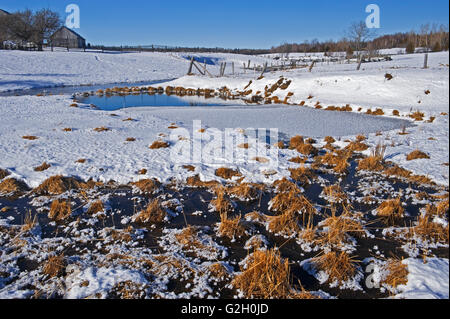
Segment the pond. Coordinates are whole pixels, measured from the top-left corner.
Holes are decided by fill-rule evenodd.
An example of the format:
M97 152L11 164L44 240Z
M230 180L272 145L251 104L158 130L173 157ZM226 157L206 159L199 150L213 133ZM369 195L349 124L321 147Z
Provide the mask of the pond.
M100 110L109 111L114 111L120 109L132 107L147 107L151 106L166 107L172 106L175 107L211 106L222 106L221 100L216 98L208 99L201 97L194 96L184 97L180 97L172 95L160 94L143 94L133 95L124 95L102 96L92 95L88 97L78 97L77 100L82 103L94 105Z

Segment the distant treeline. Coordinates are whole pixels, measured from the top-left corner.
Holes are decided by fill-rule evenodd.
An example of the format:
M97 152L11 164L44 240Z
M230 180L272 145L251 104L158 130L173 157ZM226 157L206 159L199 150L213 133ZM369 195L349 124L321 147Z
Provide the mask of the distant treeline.
M94 45L88 44L88 49L92 49L110 51L128 51L151 52L176 52L207 53L228 53L248 55L255 55L266 54L270 53L270 49L232 49L222 48L188 47L169 46L157 45L135 46L112 46Z
M425 48L431 51L449 51L449 35L448 26L443 25L439 26L435 25L431 26L428 24L421 26L420 31L413 31L406 33L398 33L376 37L362 43L362 48L369 51L373 51L382 49L401 48L406 48L408 53L413 53L416 48ZM318 52L350 52L357 49L358 45L351 35L338 41L331 40L320 42L318 40L306 41L302 43L284 43L278 46L271 48L270 53Z

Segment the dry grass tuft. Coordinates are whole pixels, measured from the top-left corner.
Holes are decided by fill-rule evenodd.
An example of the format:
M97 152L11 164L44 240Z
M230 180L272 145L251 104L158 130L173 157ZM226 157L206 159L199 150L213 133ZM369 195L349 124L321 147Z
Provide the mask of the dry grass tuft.
M36 140L39 138L35 136L22 136L23 139L29 140L33 141L31 140Z
M312 170L302 165L301 167L294 169L289 169L291 178L296 181L300 182L303 184L311 184L312 180L316 177Z
M247 143L242 143L244 144L240 144L239 143L238 148L245 149L249 149L250 145Z
M324 138L324 141L328 144L332 144L336 142L336 141L333 137L329 136L328 136Z
M4 180L0 184L0 194L23 193L22 192L28 191L28 186L23 182L15 179L13 178L9 178Z
M105 132L111 130L108 128L103 126L101 127L95 128L94 131L97 132Z
M0 169L0 180L1 180L10 175L10 173L6 170Z
M372 151L372 155L364 159L360 160L358 166L358 170L377 171L382 171L384 168L384 158L386 149L386 145L378 144L374 150Z
M169 148L170 146L170 144L168 142L162 141L156 141L148 148L153 149Z
M188 186L200 188L213 188L217 187L220 183L216 181L209 181L205 182L201 180L199 175L195 175L187 178L186 183Z
M222 214L227 213L233 210L233 205L232 205L230 200L225 197L226 192L226 188L221 186L219 186L214 190L216 194L216 199L215 199L211 201L211 205L215 208L215 211L222 215Z
M403 220L405 216L404 212L406 212L402 206L400 197L396 199L384 201L377 209L377 216L381 217L383 222L387 225L391 225L392 226L396 225L399 221Z
M236 238L240 238L241 237L245 234L245 230L241 222L241 216L238 216L234 218L230 218L228 217L228 213L226 211L220 214L221 222L220 221L218 232L220 237L226 237L233 240Z
M268 222L268 227L269 231L275 234L280 234L290 236L294 235L300 231L299 222L299 218L298 213L291 209L284 211L281 215L275 216L267 216Z
M256 198L258 194L258 190L261 190L260 191L264 189L264 185L255 184L247 183L241 183L238 185L230 187L227 189L227 193L236 197L242 200L252 200Z
M307 143L299 145L296 149L297 151L298 152L302 154L307 156L311 155L315 155L314 156L318 154L318 150L312 145Z
M89 206L88 211L87 209L87 214L92 215L94 215L100 212L103 212L105 209L103 202L100 200L99 200L92 202Z
M390 258L387 262L383 269L388 275L383 279L382 283L394 288L396 288L400 285L406 285L408 282L408 274L409 274L407 265L403 264L401 260L394 258Z
M160 200L152 200L148 205L146 209L142 211L136 216L135 221L135 222L145 224L150 223L154 224L155 223L162 223L165 219L167 215L166 211L163 209L159 201Z
M65 128L61 130L64 132L71 132L74 130L71 128Z
M231 179L234 177L241 177L242 175L242 174L235 170L228 168L223 167L216 170L215 175L224 179Z
M246 267L243 272L237 275L233 281L232 284L235 288L240 290L247 298L258 298L269 299L274 298L281 299L286 298L289 296L291 288L289 283L290 273L289 263L287 259L283 260L277 250L260 251L258 250L249 256L246 263Z
M301 136L297 136L299 135L295 136L290 139L290 143L289 148L291 149L295 149L299 146L305 143L304 138Z
M368 148L369 150L369 146L361 141L356 141L352 142L346 146L346 149L351 151L354 152L362 152L367 150Z
M134 142L137 140L135 138L129 137L131 138L128 138L127 137L126 142Z
M337 281L340 283L346 282L354 277L356 273L356 261L345 252L336 253L332 251L321 256L312 259L312 263L320 270L324 271L329 277L327 282L332 282Z
M444 217L448 215L449 205L448 200L442 202L437 205L428 205L426 209L426 213L422 215L418 216L417 222L415 227L410 230L410 235L414 235L419 237L423 240L433 242L443 243L448 245L449 241L449 224L445 228L442 224L434 222L435 217Z
M340 186L336 184L337 185L332 185L328 186L323 189L323 193L327 196L329 201L333 203L341 203L346 202L348 201L348 197L346 193L342 190Z
M37 215L34 215L33 217L31 210L28 210L28 211L25 216L23 225L22 225L21 229L23 232L27 232L32 230L36 226L38 222Z
M74 178L70 177L64 177L60 175L56 175L58 176L53 176L44 181L42 184L33 190L36 193L40 195L59 195L71 190L78 190L83 188L83 184Z
M61 255L49 257L43 268L43 273L51 278L60 276L63 274L65 267L65 260L64 255L61 254Z
M326 230L321 234L321 237L319 241L323 244L330 244L339 247L348 242L349 238L349 234L358 237L362 237L365 233L364 229L361 223L344 215L338 217L334 216L328 218L321 223L321 227Z
M419 150L416 150L407 155L407 161L410 161L418 159L430 159L430 156L423 152Z
M159 187L158 183L154 180L150 179L144 179L137 182L131 184L135 186L141 191L141 192L149 194L154 193Z
M423 120L425 116L425 114L421 112L417 111L415 112L410 114L409 117L415 120L416 121L423 121Z
M72 213L72 210L71 205L69 201L64 201L56 200L52 202L48 216L51 219L55 221L61 221L66 219L70 217Z
M34 168L34 171L39 172L41 172L46 170L51 167L51 165L45 162L43 164L39 166Z

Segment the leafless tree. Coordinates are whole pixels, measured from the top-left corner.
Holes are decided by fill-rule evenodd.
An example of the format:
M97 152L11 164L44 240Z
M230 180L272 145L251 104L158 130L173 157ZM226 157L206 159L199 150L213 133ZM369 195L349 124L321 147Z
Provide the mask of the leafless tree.
M364 45L366 43L370 40L375 36L375 32L368 28L365 22L361 21L362 22L353 23L350 27L347 32L348 33L348 37L353 43L358 56L360 55Z
M56 31L62 26L62 21L59 14L48 9L42 9L34 14L33 19L33 40L38 46L39 50L41 50L45 40L49 40L51 35Z

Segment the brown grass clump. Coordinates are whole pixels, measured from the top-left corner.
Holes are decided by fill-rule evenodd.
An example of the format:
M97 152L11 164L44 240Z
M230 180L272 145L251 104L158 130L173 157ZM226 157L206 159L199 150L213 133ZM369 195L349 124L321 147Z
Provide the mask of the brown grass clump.
M216 170L215 175L224 179L231 179L234 177L241 177L242 175L242 174L235 170L228 168L223 167Z
M352 151L348 150L336 151L335 153L331 152L326 153L325 155L321 156L315 158L315 163L330 166L338 174L342 174L346 173L349 165L348 161L352 155Z
M344 215L338 217L334 216L328 218L322 222L321 227L326 229L321 235L320 241L324 244L329 244L340 247L343 244L348 242L349 235L353 235L357 237L362 237L365 233L363 226L359 222L348 217Z
M86 163L87 160L85 159L79 159L75 162L78 163L82 164Z
M384 224L394 226L397 222L405 218L404 212L405 212L403 207L402 206L400 197L396 199L384 201L377 209L377 216L380 216Z
M329 136L328 136L324 138L324 141L328 144L332 144L336 142L336 141L333 137Z
M291 289L289 281L290 275L290 269L288 260L283 260L277 250L262 251L258 250L249 256L246 263L246 267L243 272L236 276L232 283L235 288L240 290L244 294L246 298L279 299L287 298Z
M10 175L10 173L6 170L0 169L0 180L1 180Z
M64 201L56 200L52 202L48 216L51 219L55 221L61 221L66 219L70 217L72 213L72 210L71 205L69 201Z
M281 149L285 149L286 147L284 142L282 141L280 141L276 143L273 145L277 148Z
M391 287L396 288L400 285L406 285L408 281L408 274L409 274L407 265L403 264L401 260L394 258L389 258L386 264L383 268L387 275L382 281L383 284L386 284Z
M305 143L300 145L296 148L297 152L301 153L302 154L307 156L311 155L315 155L314 156L318 154L318 151L313 145Z
M34 189L34 192L40 195L59 195L71 190L78 190L82 188L83 184L74 178L72 177L64 177L60 175L56 175L58 176L53 176L44 181L41 185Z
M369 146L361 141L354 141L347 145L346 149L347 149L353 152L362 152L367 150L368 148L369 150Z
M287 210L280 215L276 216L268 216L267 218L269 223L268 226L269 231L275 234L280 234L290 236L299 232L300 230L298 219L299 219L298 213L292 210Z
M383 166L386 147L387 146L380 144L379 143L373 151L372 150L372 155L364 159L360 160L358 166L358 170L377 171L382 171L384 168L384 164Z
M449 224L445 227L441 224L434 222L434 218L438 216L442 217L448 214L448 200L440 203L436 206L432 205L428 205L426 209L426 213L422 215L418 216L417 222L415 227L410 230L410 235L414 235L419 237L423 240L431 242L435 242L447 244L449 243Z
M87 211L87 214L92 215L94 215L100 212L103 212L105 208L103 203L101 200L97 200L97 201L92 202L89 207Z
M151 194L149 193L154 193L159 187L158 183L154 180L150 179L144 179L137 182L131 184L135 186L141 191L141 192Z
M64 255L60 254L62 255L57 256L53 256L49 257L43 268L43 273L51 278L59 276L63 274L65 266L65 260Z
M227 192L229 195L233 195L238 198L244 200L252 200L256 198L258 194L258 190L261 190L265 187L262 185L246 183L241 183L238 185L227 188Z
M245 149L249 149L250 145L248 143L244 143L239 145L238 144L238 148Z
M393 110L392 115L395 116L400 116L400 112L397 110Z
M43 164L39 166L34 168L34 171L39 172L41 172L46 170L51 167L51 165L45 162Z
M311 184L312 180L315 178L315 174L312 171L312 170L302 165L301 167L294 169L289 169L291 175L290 175L293 180L300 182L303 184Z
M72 128L66 128L62 129L64 132L72 132L73 131Z
M38 222L37 215L34 215L33 217L31 210L28 210L28 211L25 216L23 225L22 225L21 229L23 232L27 232L32 230L36 226Z
M419 111L417 111L415 112L410 114L409 117L415 120L416 121L423 121L423 120L425 116L425 114Z
M159 201L160 200L152 200L148 205L146 209L142 211L136 216L135 221L135 222L144 224L149 223L162 223L165 219L167 215L166 211L163 209Z
M289 148L291 149L295 149L299 146L305 143L303 136L296 135L298 136L295 136L290 139L290 143Z
M168 148L170 147L170 144L168 142L162 141L155 141L149 148L153 150L155 149Z
M242 237L245 234L245 230L241 222L241 216L238 216L234 218L230 218L228 217L228 213L226 211L220 214L221 221L219 225L218 233L220 237L226 237L232 240Z
M101 127L95 128L94 131L97 132L105 132L111 130L108 128L103 126Z
M265 164L269 162L270 162L270 160L266 158L262 157L256 157L251 160L253 160L259 163Z
M22 136L23 139L29 140L33 141L31 140L36 140L39 138L35 136Z
M128 138L127 137L126 142L134 142L137 140L135 138L129 137L131 138Z
M345 282L351 279L355 276L356 272L356 261L345 252L335 253L337 252L330 252L318 257L312 259L312 263L320 270L324 271L329 277L327 282L332 282L337 281L341 283Z
M410 161L418 159L430 159L430 156L423 152L419 150L416 150L407 155L407 161Z
M383 171L383 174L389 176L393 176L405 178L409 178L412 174L411 172L397 165L395 165L393 166L388 168Z
M216 181L209 181L205 182L201 180L199 175L195 175L187 178L186 183L188 186L200 188L213 188L217 187L220 183Z
M327 196L330 202L336 203L340 203L347 202L348 198L347 194L343 191L339 185L331 185L329 186L328 186L323 189L323 193Z
M393 78L392 74L388 73L385 74L385 79L388 81L392 80Z
M28 186L23 182L15 179L13 178L9 178L4 180L0 184L0 194L23 193L22 192L28 191Z
M289 159L289 162L299 164L305 164L307 160L307 158L298 157L294 157L294 158Z
M230 201L225 196L226 190L224 187L220 186L216 187L215 191L217 198L211 201L211 205L216 209L214 210L220 214L221 214L229 212L233 210L233 207Z

